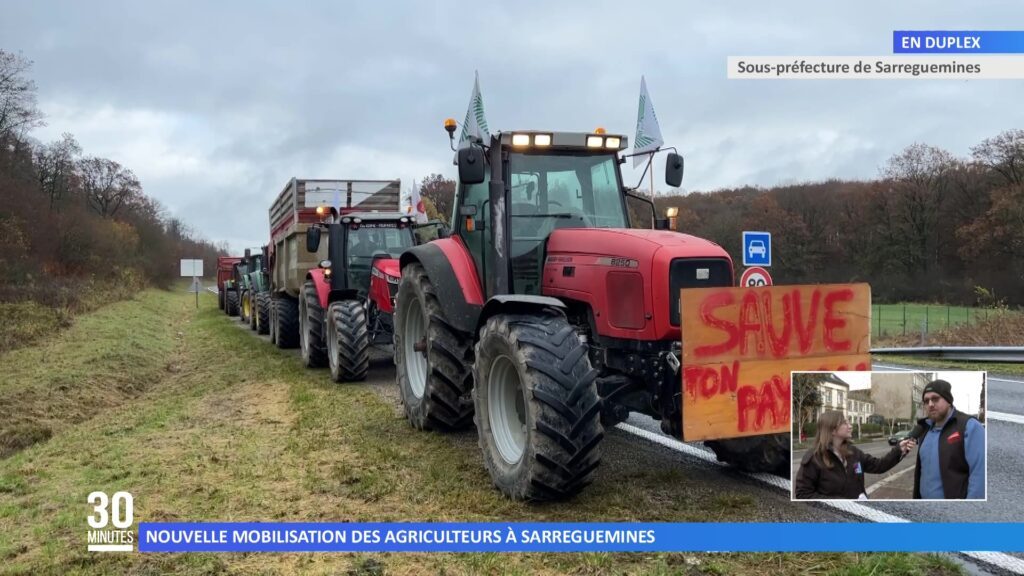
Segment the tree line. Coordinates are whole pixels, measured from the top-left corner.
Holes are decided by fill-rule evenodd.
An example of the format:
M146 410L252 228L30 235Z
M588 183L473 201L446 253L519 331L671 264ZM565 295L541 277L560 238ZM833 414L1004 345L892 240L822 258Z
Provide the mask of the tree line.
M141 183L131 169L113 160L86 154L73 135L66 133L56 142L42 143L28 136L33 129L43 125L44 115L37 105L35 85L29 75L31 63L20 55L0 50L0 302L41 298L57 289L73 293L76 285L128 284L137 288L150 283L165 286L178 276L179 258L204 258L206 270L212 270L222 249L195 236L182 221L168 215L159 202L145 194Z
M912 144L886 161L875 179L863 181L838 180L768 187L740 187L701 192L659 194L654 200L660 218L670 206L679 208L678 230L717 242L734 258L737 275L742 271L741 230L771 231L773 244L771 273L776 284L869 282L875 303L910 301L973 305L1024 305L1024 130L1012 128L970 147L970 156L962 159L940 148L921 143ZM435 214L446 221L451 213L456 182L434 173L421 182L421 194L436 207ZM650 228L650 208L630 200L632 226Z

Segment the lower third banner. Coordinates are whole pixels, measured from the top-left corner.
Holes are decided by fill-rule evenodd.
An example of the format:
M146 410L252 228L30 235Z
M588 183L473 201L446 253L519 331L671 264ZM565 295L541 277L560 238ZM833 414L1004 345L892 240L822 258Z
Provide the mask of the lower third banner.
M929 552L975 551L1024 552L1024 524L1016 523L669 523L157 523L139 523L138 551L142 552L689 552L802 552L885 551Z

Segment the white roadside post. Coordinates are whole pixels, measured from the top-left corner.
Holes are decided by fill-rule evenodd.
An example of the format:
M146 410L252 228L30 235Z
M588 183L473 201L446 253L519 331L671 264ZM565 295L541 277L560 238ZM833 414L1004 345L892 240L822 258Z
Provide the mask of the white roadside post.
M198 295L201 288L199 278L203 276L203 259L180 259L180 277L192 277L193 281L190 290L196 293L196 307L198 310Z

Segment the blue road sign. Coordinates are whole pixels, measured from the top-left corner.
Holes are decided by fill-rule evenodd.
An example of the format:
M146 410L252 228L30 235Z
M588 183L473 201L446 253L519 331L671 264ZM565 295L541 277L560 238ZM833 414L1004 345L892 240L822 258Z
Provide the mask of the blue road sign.
M751 231L745 231L742 233L743 241L743 252L742 257L744 266L757 266L770 267L772 262L771 253L771 233L767 232Z

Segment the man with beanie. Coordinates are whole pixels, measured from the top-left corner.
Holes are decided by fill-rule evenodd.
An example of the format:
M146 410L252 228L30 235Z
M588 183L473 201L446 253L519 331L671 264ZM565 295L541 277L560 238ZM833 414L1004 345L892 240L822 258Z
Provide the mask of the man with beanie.
M950 383L944 380L934 380L925 386L922 395L922 403L927 417L917 422L924 431L920 441L915 472L914 499L985 499L985 429L974 417L956 410L953 406L953 397Z

